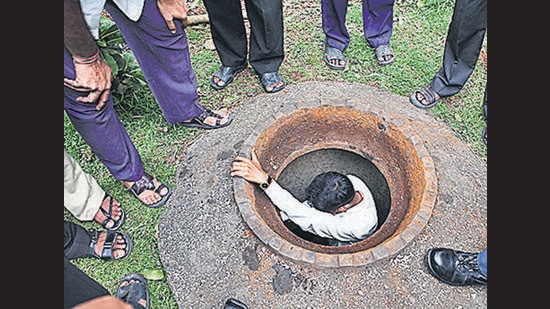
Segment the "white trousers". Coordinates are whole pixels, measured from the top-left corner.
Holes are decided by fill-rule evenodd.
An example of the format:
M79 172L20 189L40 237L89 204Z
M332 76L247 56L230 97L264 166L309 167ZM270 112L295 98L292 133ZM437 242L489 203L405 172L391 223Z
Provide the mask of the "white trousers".
M106 192L102 189L93 176L83 171L83 170L76 160L64 149L64 207L79 220L82 221L89 221L93 220L95 215L100 208Z

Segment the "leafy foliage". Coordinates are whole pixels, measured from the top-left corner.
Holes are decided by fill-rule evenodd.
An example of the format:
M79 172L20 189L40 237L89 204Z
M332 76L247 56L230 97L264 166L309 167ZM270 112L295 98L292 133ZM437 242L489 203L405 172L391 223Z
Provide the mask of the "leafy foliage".
M141 91L148 88L145 78L133 53L128 47L117 26L109 17L101 15L98 44L101 48L102 55L113 71L112 91L114 103L116 104L124 100L127 96L135 94L136 91Z

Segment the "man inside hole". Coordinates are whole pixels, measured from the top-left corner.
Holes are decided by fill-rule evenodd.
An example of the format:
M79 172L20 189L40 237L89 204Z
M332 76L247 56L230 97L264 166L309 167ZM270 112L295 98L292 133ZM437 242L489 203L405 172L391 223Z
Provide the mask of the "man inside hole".
M374 199L368 187L360 178L351 174L345 175L339 172L331 171L318 174L305 189L306 197L304 201L300 201L269 176L261 167L254 148L251 148L251 159L240 156L236 156L233 161L230 172L231 177L240 177L252 183L258 184L279 210L283 221L290 220L304 231L326 239L328 245L337 246L351 245L372 235L377 228L378 220Z

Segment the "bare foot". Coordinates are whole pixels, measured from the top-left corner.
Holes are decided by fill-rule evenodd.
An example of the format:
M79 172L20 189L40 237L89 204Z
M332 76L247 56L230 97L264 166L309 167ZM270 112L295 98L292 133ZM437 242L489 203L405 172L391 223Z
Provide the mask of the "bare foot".
M214 111L207 109L200 115L193 118L189 120L182 122L183 125L189 127L195 127L205 129L212 129L225 127L227 125L232 121L232 117L229 114L227 108L222 108L222 109Z
M221 119L219 124L222 125L228 122L229 120L228 115L229 117L229 113L227 108L223 108L218 110L216 110L212 112L218 114L224 118L222 119ZM216 121L220 118L212 116L209 116L203 121L207 124L211 126L215 126L216 125Z
M423 105L427 105L431 102L428 102L428 99L423 96L422 93L418 92L417 91L416 96L417 100L423 104ZM434 102L435 101L439 100L441 98L438 94L434 92L435 98Z
M130 304L135 308L141 307L144 308L150 308L150 294L148 285L146 280L141 274L135 273L131 273L124 276L115 294L116 297Z
M129 281L123 281L120 285L120 287L124 287L133 284L140 283L140 281L132 279ZM140 298L137 302L145 308L147 303L146 299Z
M153 190L145 190L139 194L138 195L138 199L139 199L146 204L149 205L153 204L161 200L162 197ZM136 182L131 182L123 181L123 184L128 188L129 188ZM161 184L155 179L153 179L153 183L155 187L156 188L157 186ZM167 193L167 189L165 187L161 192L161 194L165 194Z
M127 254L126 250L127 246L125 239L124 239L121 234L117 235L114 243L112 247L112 254L114 259L118 259L123 257ZM94 251L97 256L101 256L104 246L107 233L108 232L104 231L99 234L98 240L94 247Z
M284 83L281 81L280 81L266 87L266 91L269 92L274 91L272 90L283 85Z
M346 64L346 60L344 60L333 58L328 60L331 65L339 67L344 67Z
M171 194L170 188L160 182L155 178L147 173L144 172L143 176L139 180L134 182L128 181L122 181L125 186L143 203L150 207L159 207L163 205Z
M216 76L214 76L213 79L214 83L220 87L224 87L225 86L225 82Z

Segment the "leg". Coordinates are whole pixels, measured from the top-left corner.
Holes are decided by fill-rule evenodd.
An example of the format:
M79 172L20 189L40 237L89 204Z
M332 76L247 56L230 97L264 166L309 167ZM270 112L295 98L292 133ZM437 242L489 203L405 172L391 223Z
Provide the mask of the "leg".
M391 38L393 26L393 16L394 0L362 0L363 29L365 37L370 46L375 48L375 55L379 65L388 65L394 63L394 53L389 44Z
M239 67L246 63L248 50L247 43L247 38L240 0L203 0L208 13L212 38L217 50L218 55L223 66L230 67Z
M336 0L321 0L322 26L326 38L325 42L327 46L333 47L341 51L345 50L349 44L350 40L350 36L347 30L346 24L346 20L348 5L348 1Z
M100 297L110 294L105 287L104 287L69 261L69 260L65 255L64 260L64 308L71 308L78 304Z
M248 48L247 43L247 38L244 19L242 15L241 0L227 0L223 1L215 0L204 0L204 4L207 9L210 25L211 35L222 65L219 70L215 72L210 81L211 86L216 90L220 90L224 88L233 81L236 75L242 71L248 66L247 59Z
M460 91L472 73L475 67L482 47L487 25L487 0L457 0L455 6L451 22L447 34L443 58L443 66L435 75L432 82L433 88L439 96L444 97L454 95Z
M441 99L458 93L463 87L473 71L477 62L482 46L487 24L487 0L456 0L452 18L447 34L443 58L443 66L434 76L431 82L420 90L414 92L409 98L411 103L420 108L430 108L436 105Z
M94 220L107 229L118 229L122 224L125 216L119 202L109 195L102 189L93 176L85 172L78 163L68 152L64 150L64 202L65 208L75 216L79 221L89 221Z
M394 0L362 0L363 29L365 38L371 47L375 48L382 45L389 45L393 28L393 22Z
M99 112L95 108L95 104L89 104L76 101L76 97L86 95L86 93L78 92L64 86L64 109L75 128L91 148L93 152L104 165L108 168L110 172L116 179L120 180L137 181L143 174L143 165L139 154L114 109L112 96L104 107ZM71 78L75 78L74 68L71 56L68 51L64 47L64 76Z
M98 211L105 195L105 191L102 189L93 176L83 171L81 167L75 159L68 153L64 149L64 204L68 211L72 213L79 221L88 221L92 220Z
M245 4L250 24L250 45L249 60L252 67L260 78L260 80L266 92L273 93L282 90L285 86L284 81L278 72L280 66L284 58L282 2L278 1L245 0Z
M269 1L245 0L245 4L250 24L250 45L249 60L251 65L258 74L262 74L272 72L277 72L284 58L283 12L281 1Z
M67 259L71 260L79 258L88 258L86 257L100 258L104 260L121 260L127 258L131 253L133 246L132 240L127 234L122 232L87 230L82 226L72 222L64 221L64 254Z
M70 260L78 258L84 257L88 254L89 246L92 240L91 236L88 233L82 226L72 222L64 221L64 255Z
M106 4L106 9L114 20L135 56L159 105L163 112L167 122L171 124L188 120L199 115L204 111L204 107L200 106L198 102L199 98L196 88L196 78L191 64L186 34L179 20L174 20L177 26L176 34L172 34L167 27L165 22L159 11L155 0L146 0L142 15L137 22L130 21L110 0Z
M65 96L64 107L66 112L75 128L91 148L94 153L116 179L121 180L128 189L136 182L142 180L145 175L141 159L126 130L114 109L112 95L104 108L99 111L95 110L95 105L77 102L76 97L86 95L65 87L64 92ZM159 193L152 189L147 189L140 194L139 199L148 206L167 198L169 189ZM64 47L64 76L74 79L75 73L71 55ZM216 117L209 117L205 122L216 122ZM152 1L158 15L158 9L155 1L147 0L146 4ZM159 188L160 182L154 179L154 188ZM201 114L203 108L197 104L197 111ZM159 78L159 83L163 83L169 79ZM161 17L165 30L169 31ZM143 22L145 15L139 20ZM112 6L111 1L106 4ZM136 59L140 53L136 53ZM124 15L117 10L118 14ZM126 22L131 23L126 18Z

